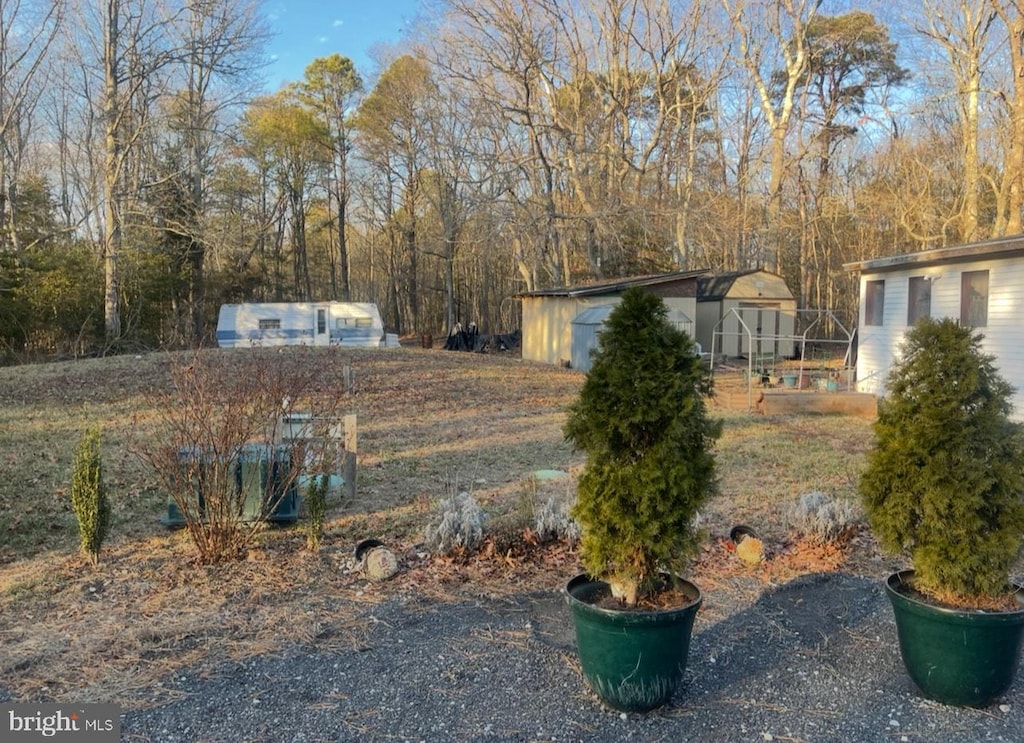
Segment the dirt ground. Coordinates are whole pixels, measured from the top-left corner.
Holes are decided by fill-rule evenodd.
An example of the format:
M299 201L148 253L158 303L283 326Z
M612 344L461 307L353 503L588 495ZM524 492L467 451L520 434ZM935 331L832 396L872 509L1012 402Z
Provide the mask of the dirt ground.
M323 548L308 552L301 525L266 530L243 562L200 566L184 532L169 532L158 524L161 502L136 466L114 456L110 475L118 490L116 529L96 568L78 556L66 513L54 506L47 546L27 542L0 562L0 701L116 702L136 718L141 740L200 740L181 731L161 737L159 709L182 714L206 681L223 677L225 664L240 668L303 652L322 663L340 657L357 666L388 616L409 623L417 605L429 616L486 606L465 630L487 634L487 612L535 603L543 617L561 613L560 587L581 568L574 543L538 540L521 515L549 499L571 499L580 458L561 438L563 413L584 378L577 372L535 364L514 357L403 348L393 352L348 354L343 360L355 370L356 388L346 408L359 419L357 499L331 502ZM793 582L833 575L875 585L901 561L880 556L870 536L856 522L841 537L823 544L804 537L785 514L798 494L817 489L841 498L854 498L859 467L870 439L870 422L841 416L765 416L711 402L726 428L717 450L722 491L703 518L709 537L690 575L705 593L695 632L714 639L713 654L743 646L740 636L719 635L725 627L748 633L751 608ZM55 434L39 422L40 436L73 440L74 414L85 405L107 424L108 445L115 449L131 427L127 411L146 402L148 390L163 383L173 356L150 359L102 360L36 369L0 370L0 390L10 416L0 430L12 434L16 421L61 421ZM454 556L430 556L423 543L423 528L434 516L438 499L462 490L472 493L489 514L489 533L479 551ZM353 546L366 537L378 538L398 556L400 572L385 584L369 581L354 561ZM534 625L522 642L576 682L574 701L590 707L563 634L553 654ZM754 525L765 540L765 560L753 566L738 558L728 532L736 523ZM59 503L66 469L32 471L39 503ZM33 429L0 440L6 479L28 483L13 454ZM810 611L801 620L800 633L833 637L828 615ZM341 733L309 733L307 739L344 740L376 739L372 728L362 737L355 722ZM288 740L288 736L225 734L208 740ZM519 644L518 629L506 626L492 641ZM58 464L67 465L71 444L53 454ZM540 470L566 473L564 477L537 479ZM407 728L395 728L390 738L406 740ZM525 732L498 739L534 740ZM440 729L423 740L448 740ZM715 671L701 660L700 675Z

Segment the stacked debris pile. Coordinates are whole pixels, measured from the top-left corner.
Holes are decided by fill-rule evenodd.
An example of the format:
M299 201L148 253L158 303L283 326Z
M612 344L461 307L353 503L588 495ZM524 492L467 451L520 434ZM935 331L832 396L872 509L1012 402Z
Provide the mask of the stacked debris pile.
M476 323L471 322L465 327L460 323L456 323L449 334L444 345L444 350L463 351L470 351L480 353L517 351L521 345L521 330L517 329L511 333L499 334L481 334Z

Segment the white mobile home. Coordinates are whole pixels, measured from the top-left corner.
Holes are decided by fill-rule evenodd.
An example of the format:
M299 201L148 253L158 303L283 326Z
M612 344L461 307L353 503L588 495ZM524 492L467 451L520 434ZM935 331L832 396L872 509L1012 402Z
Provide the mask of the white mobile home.
M349 347L379 347L387 345L391 339L386 336L377 306L371 303L339 302L292 302L288 303L250 303L221 305L216 334L218 344L222 349L259 345L271 346L290 345L337 345Z
M1024 287L1024 234L975 243L847 264L846 268L860 273L857 370L857 386L859 391L885 395L887 377L907 331L920 317L953 318L982 334L984 351L994 356L999 371L1017 390L1014 400L1016 419L1024 419L1024 325L1020 316Z

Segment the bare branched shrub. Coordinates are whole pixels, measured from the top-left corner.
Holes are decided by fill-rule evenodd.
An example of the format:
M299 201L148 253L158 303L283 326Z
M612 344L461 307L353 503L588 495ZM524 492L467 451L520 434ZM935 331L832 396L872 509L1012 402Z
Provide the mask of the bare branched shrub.
M462 550L468 551L476 548L483 539L486 520L486 515L477 502L468 492L460 492L455 495L441 500L438 504L432 521L426 528L425 537L428 548L434 553L449 554Z
M797 532L813 542L822 544L836 540L845 534L857 521L857 510L851 501L833 497L819 490L801 494L797 501L791 503L787 510L787 518Z
M341 370L337 349L292 347L280 349L256 349L246 352L202 351L171 366L171 388L157 392L156 420L138 421L132 448L144 463L150 466L183 515L185 526L203 562L216 562L243 556L266 518L271 515L305 472L320 473L336 466L339 442L332 434L343 399L335 377ZM311 413L298 440L287 420L303 420L303 413Z

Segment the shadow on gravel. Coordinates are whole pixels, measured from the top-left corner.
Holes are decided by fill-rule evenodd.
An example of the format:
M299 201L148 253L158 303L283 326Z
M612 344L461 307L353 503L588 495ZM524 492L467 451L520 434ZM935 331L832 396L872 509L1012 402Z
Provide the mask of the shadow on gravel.
M879 625L885 621L879 615L889 608L880 584L873 580L834 573L823 573L803 576L767 592L749 608L695 635L691 649L691 667L700 672L696 690L704 696L726 695L735 684L748 682L756 676L770 678L781 669L791 666L797 657L819 662L822 671L829 671L831 662L850 657L855 658L871 646L880 650L887 644L876 636ZM857 669L844 665L843 675L854 673Z
M685 684L669 706L636 719L636 726L655 738L667 729L669 739L703 741L768 740L825 741L926 741L947 739L953 732L958 740L1024 740L1020 679L998 706L985 710L951 708L923 699L902 668L892 611L880 581L841 573L808 574L764 593L753 605L723 621L697 631L692 640ZM548 644L566 654L576 653L568 610L549 597L535 607L536 625ZM585 692L596 709L602 709L595 696ZM603 718L618 714L604 709Z
M667 742L800 741L808 743L957 740L1024 741L1023 697L1019 681L996 707L985 710L950 709L921 699L901 667L891 610L879 583L838 573L804 576L764 594L754 605L694 634L685 686L668 706L644 715L626 715L603 708L579 674L570 612L559 590L525 593L512 598L442 603L414 595L366 607L364 615L329 632L330 645L294 645L275 654L198 668L169 677L155 706L131 711L123 718L123 740L191 743L195 741L522 741Z

